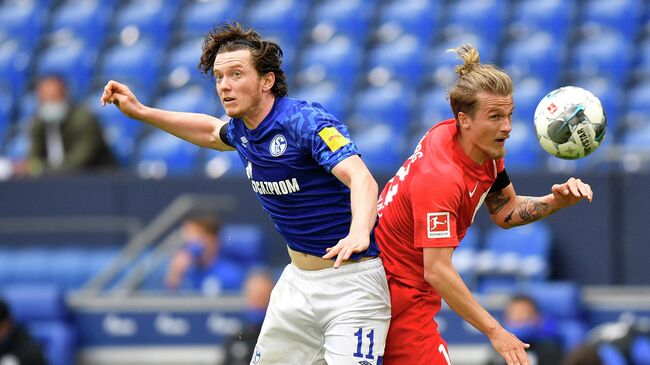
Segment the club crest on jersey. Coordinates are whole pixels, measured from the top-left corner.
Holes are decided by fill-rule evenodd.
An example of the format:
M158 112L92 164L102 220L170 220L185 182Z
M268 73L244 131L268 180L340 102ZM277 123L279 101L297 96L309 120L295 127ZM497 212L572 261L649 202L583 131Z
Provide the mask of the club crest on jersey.
M270 154L275 157L281 156L286 150L287 148L287 141L286 139L283 135L279 134L275 136L274 136L269 146Z
M427 238L450 238L449 212L438 212L436 213L427 213Z

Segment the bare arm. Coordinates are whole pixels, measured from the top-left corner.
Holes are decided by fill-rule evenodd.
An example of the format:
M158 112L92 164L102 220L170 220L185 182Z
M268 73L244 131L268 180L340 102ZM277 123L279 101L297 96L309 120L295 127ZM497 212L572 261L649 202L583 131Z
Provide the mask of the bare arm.
M339 163L332 169L332 173L342 182L351 189L350 197L352 214L352 218L349 235L338 242L336 246L327 249L328 253L322 257L328 259L337 256L334 267L339 267L342 261L348 259L354 252L361 252L365 250L369 247L369 235L375 223L377 211L378 186L375 180L361 159L356 155L347 158Z
M517 196L512 184L501 190L489 193L486 198L485 202L493 221L502 228L510 228L534 222L550 215L563 208L571 206L584 199L591 201L593 197L593 193L590 186L582 182L580 179L570 178L566 183L553 185L550 194L539 197Z
M450 247L442 248L424 248L424 261L425 279L441 296L453 310L469 323L487 336L496 350L503 356L508 365L518 364L523 365L529 364L527 356L524 349L529 347L503 328L475 299L452 264L451 258L454 248Z
M169 267L165 279L165 283L169 289L175 289L179 287L183 280L183 277L190 266L192 261L190 254L186 251L182 250L177 252L172 258L170 262Z
M137 119L199 146L224 151L234 150L233 148L223 142L218 134L226 122L210 115L195 113L168 111L149 107L141 104L127 86L112 80L106 84L101 100L102 105L115 104L124 114L133 119Z

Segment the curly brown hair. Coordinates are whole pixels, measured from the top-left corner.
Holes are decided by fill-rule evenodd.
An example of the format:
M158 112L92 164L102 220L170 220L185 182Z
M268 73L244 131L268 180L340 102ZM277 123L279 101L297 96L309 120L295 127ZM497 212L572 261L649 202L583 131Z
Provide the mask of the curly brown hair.
M281 67L283 53L278 43L272 41L264 40L254 29L246 29L240 24L236 22L227 22L216 26L206 34L204 40L202 48L202 55L198 67L203 74L213 75L214 62L218 53L229 52L246 49L250 50L254 66L260 76L262 76L270 72L275 73L275 82L270 91L277 97L287 96L288 90L285 74Z

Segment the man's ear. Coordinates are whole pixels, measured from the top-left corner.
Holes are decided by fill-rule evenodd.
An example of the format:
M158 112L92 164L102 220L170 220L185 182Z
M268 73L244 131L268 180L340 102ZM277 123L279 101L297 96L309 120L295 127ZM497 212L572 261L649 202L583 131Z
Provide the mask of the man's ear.
M468 129L469 127L469 119L467 115L463 112L459 112L458 115L457 120L459 124L462 129Z
M267 74L262 77L263 84L262 87L264 92L270 91L275 83L275 74L272 72L268 72Z

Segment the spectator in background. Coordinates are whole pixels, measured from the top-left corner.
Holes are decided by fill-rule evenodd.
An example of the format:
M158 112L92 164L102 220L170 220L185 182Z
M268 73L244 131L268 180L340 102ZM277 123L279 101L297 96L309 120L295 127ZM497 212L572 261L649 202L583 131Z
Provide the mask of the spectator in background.
M586 344L578 347L571 352L565 359L562 363L564 365L605 365L601 359L598 354L596 345Z
M544 365L559 365L563 356L561 342L556 322L542 314L534 300L530 297L525 295L515 295L510 300L504 311L504 327L522 341L531 345L528 352L531 364ZM491 365L498 365L505 364L504 359L496 353L488 364Z
M36 112L31 127L31 145L28 164L17 170L17 174L39 175L43 173L68 173L76 171L116 167L116 160L104 139L102 129L96 118L84 106L73 104L69 98L66 84L64 80L58 76L46 76L38 81L36 88L38 103Z
M244 277L243 269L237 263L226 260L220 257L220 242L219 238L221 223L215 215L202 213L190 216L182 223L181 234L184 243L181 249L175 253L171 260L166 277L166 286L171 289L178 289L188 284L193 289L207 295L219 295L223 290L234 291L240 290Z
M226 346L226 360L223 364L234 365L248 365L251 360L257 339L259 335L274 284L272 277L267 271L263 270L252 271L248 276L244 285L244 289L243 293L245 301L246 310L244 320L244 327L242 331L229 340Z
M41 348L22 327L15 325L12 320L8 306L0 297L0 365L42 365L46 364Z

